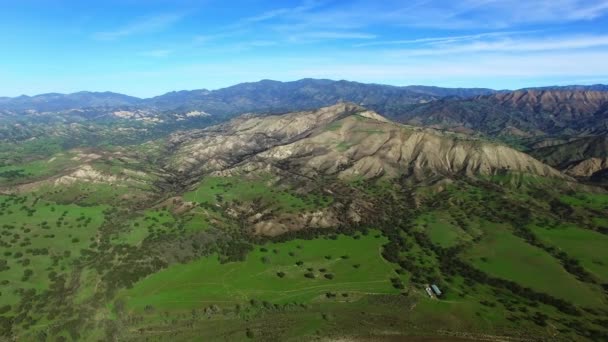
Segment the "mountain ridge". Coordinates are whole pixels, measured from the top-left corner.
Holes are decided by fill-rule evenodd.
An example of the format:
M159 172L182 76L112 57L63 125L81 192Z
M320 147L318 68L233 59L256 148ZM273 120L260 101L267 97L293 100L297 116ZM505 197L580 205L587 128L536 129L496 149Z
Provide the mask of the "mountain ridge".
M241 164L246 160L268 165L289 164L301 174L312 178L321 174L334 174L340 178L359 177L366 179L386 176L390 178L405 175L420 179L436 176L447 177L459 174L469 176L494 174L504 171L519 172L568 179L557 171L525 154L502 145L441 132L430 129L404 126L390 121L374 112L352 103L342 103L313 111L267 116L240 116L226 123L187 133L176 133L169 139L174 155L172 167L179 173L188 173L192 170L211 172L223 171Z
M122 107L155 108L159 110L195 109L208 111L214 114L232 114L252 111L261 112L266 111L275 113L318 108L332 104L340 100L345 100L366 105L389 116L393 115L404 106L448 97L465 98L508 92L507 90L495 90L487 88L451 88L419 85L399 86L338 80L305 78L300 80L285 82L270 80L262 80L255 82L247 82L213 90L202 89L173 91L160 95L147 98L136 97L108 91L101 92L83 91L68 94L50 93L31 96L23 95L16 97L0 97L0 109L17 111L34 110L41 112L75 109L90 107ZM606 90L602 85L584 86L572 85L559 88ZM550 90L557 87L544 87ZM266 93L265 97L259 96Z
M438 127L448 129L455 129L476 131L493 136L510 135L531 136L565 134L590 134L603 131L608 127L608 92L592 91L550 90L519 90L513 92L492 94L466 99L443 99L425 104L414 105L399 115L395 119L401 122Z

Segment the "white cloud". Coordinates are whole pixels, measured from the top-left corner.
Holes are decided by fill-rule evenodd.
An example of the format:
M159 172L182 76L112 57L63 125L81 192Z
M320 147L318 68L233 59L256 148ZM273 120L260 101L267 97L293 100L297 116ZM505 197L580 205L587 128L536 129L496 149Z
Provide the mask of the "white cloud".
M167 57L174 51L167 49L159 49L155 50L150 50L141 52L140 55L147 57L151 57L162 58Z
M466 35L452 36L434 37L411 39L397 40L381 41L367 42L354 45L357 47L378 46L387 45L385 46L396 45L406 45L424 43L451 43L455 42L477 40L483 38L506 36L521 34L525 33L529 33L532 31L505 31L501 32L491 32Z
M380 63L327 63L322 66L307 66L289 71L293 77L306 77L360 80L375 82L407 85L419 83L432 83L457 80L463 83L470 79L485 79L487 86L492 86L498 82L504 82L503 78L521 78L525 79L555 77L608 77L608 66L605 62L608 58L608 52L592 53L537 54L525 56L505 55L486 55L455 59L411 59L403 60L397 63L384 60ZM571 63L574 59L578 63Z
M573 18L578 18L587 20L591 20L601 16L608 12L608 1L603 1L596 3L586 7L579 8L574 11L569 16Z
M311 0L306 0L300 5L295 7L285 8L276 9L265 12L258 15L242 19L241 22L242 24L249 23L261 22L282 17L295 15L306 12L317 7L323 3L321 1Z
M420 80L457 80L465 83L469 79L486 79L486 86L493 86L505 78L521 78L525 79L555 77L583 79L608 77L608 51L604 52L590 52L536 53L523 56L519 55L489 54L446 59L442 58L410 58L398 60L377 56L373 59L366 55L362 58L370 62L360 62L343 60L342 56L321 59L313 58L287 59L283 60L253 59L242 60L238 64L228 63L191 64L129 75L138 78L144 77L160 78L184 75L197 79L201 77L256 80L266 78L282 80L310 77L317 78L343 79L404 85L420 83L428 83Z
M136 20L121 27L116 28L112 30L94 33L93 37L100 40L113 40L124 37L133 35L149 33L161 31L173 25L184 17L184 13L173 13L169 14L164 14L142 18Z
M446 3L442 1L429 1L417 11L412 13L400 12L403 21L405 26L412 26L438 28L505 28L523 24L558 23L592 20L608 14L608 0L537 0L529 1L507 0L463 0Z
M363 32L345 31L315 31L311 32L296 33L288 36L287 40L291 42L316 42L326 40L364 40L375 39L377 35Z
M424 27L444 29L507 28L519 25L546 23L562 23L576 21L593 20L608 14L608 0L533 0L529 1L511 0L461 0L457 1L429 0L407 1L387 0L381 1L361 0L354 2L334 2L328 6L302 7L297 11L279 10L254 17L263 21L272 21L278 31L357 29L377 25L385 25L397 27Z
M473 42L461 43L443 43L432 46L418 47L409 49L387 50L386 53L394 57L420 56L443 55L465 54L482 53L513 53L568 50L575 50L595 48L608 47L608 35L588 35L584 36L575 36L559 37L544 39L540 38L528 39L515 39L511 38L496 40L485 41L481 40Z

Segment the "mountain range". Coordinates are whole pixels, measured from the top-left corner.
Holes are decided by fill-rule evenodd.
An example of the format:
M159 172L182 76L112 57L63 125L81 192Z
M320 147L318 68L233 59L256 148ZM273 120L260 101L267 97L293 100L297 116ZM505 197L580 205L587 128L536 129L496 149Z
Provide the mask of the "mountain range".
M602 161L606 153L604 148L585 149L584 139L592 141L604 139L608 130L608 93L606 85L541 87L512 91L481 88L448 88L417 86L402 87L354 82L313 79L303 79L295 82L282 82L267 80L241 84L217 90L199 90L171 92L160 96L144 99L108 92L103 93L85 92L70 94L46 94L30 97L0 98L0 116L7 123L15 121L22 122L31 116L36 123L40 120L83 123L101 121L130 126L138 122L146 132L145 137L158 136L176 129L198 128L232 118L243 113L273 114L311 110L344 102L357 104L397 122L499 140L533 155L552 166L573 175L590 179L590 174L601 174L605 168ZM10 125L0 128L0 138L29 139L42 129L47 129L44 125L34 129L28 124L16 127ZM551 151L572 151L571 157L557 160L555 156L565 153ZM581 163L582 167L573 169L573 165Z
M395 117L398 121L462 131L475 131L494 136L510 136L525 137L576 134L596 134L605 132L608 125L608 92L600 91L574 90L521 90L512 92L506 92L474 97L466 99L444 99L410 107Z
M356 103L377 111L387 116L395 116L407 105L422 103L448 97L461 99L506 92L483 88L447 88L423 86L393 86L345 81L336 81L320 79L303 79L298 81L286 82L267 80L250 83L244 83L216 90L205 90L177 91L154 97L145 99L109 92L81 92L70 94L59 94L55 93L32 96L21 96L13 98L0 97L0 110L17 112L22 111L33 111L42 112L89 108L120 107L145 108L163 111L170 110L202 110L215 115L232 115L247 112L271 112L276 113L317 108L334 104L339 101L346 101ZM553 90L601 91L607 88L603 85L586 86L546 87Z

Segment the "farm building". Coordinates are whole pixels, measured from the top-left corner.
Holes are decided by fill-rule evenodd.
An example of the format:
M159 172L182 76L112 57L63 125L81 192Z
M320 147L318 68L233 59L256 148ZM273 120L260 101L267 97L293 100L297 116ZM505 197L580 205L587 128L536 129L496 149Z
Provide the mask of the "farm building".
M434 284L432 285L431 286L431 287L434 293L438 296L440 296L442 293L438 287L436 287L438 286Z

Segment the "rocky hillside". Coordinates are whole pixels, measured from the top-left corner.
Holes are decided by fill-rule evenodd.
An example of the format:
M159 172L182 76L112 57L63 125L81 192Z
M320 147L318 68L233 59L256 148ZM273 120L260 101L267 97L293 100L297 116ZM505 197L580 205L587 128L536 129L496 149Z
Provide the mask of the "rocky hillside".
M608 168L608 136L604 135L596 136L582 137L560 144L534 149L531 154L550 165L565 171L568 174L575 177L592 178L603 175Z
M360 224L376 216L378 208L363 194L347 185L354 182L399 179L418 185L450 182L458 178L478 180L484 176L510 173L525 174L569 180L567 176L523 153L502 145L472 138L462 135L395 123L366 108L350 103L340 103L312 111L297 112L281 115L244 115L222 124L202 129L174 133L167 140L164 153L169 156L162 168L175 178L167 183L183 185L173 191L177 194L185 193L195 197L214 189L201 188L206 180L222 176L230 184L246 181L252 184L262 182L265 188L281 191L294 191L300 196L331 196L333 202L329 205L299 214L276 210L262 202L249 203L237 201L228 206L219 206L227 215L246 223L255 234L272 236L307 228L325 228Z
M523 111L538 113L549 114L558 119L568 119L585 118L597 114L606 114L608 99L608 92L598 91L542 90L523 90L507 93L500 93L489 96L477 97L477 99L488 99L490 102L502 107L511 108Z
M598 91L563 90L521 90L516 92L501 93L462 100L446 99L413 106L395 117L398 121L471 132L478 131L495 136L508 136L523 137L545 135L568 134L585 134L601 132L605 132L608 127L608 92Z
M467 138L454 134L442 133L434 130L396 124L365 108L349 103L342 103L313 111L274 116L242 116L224 124L186 133L175 134L170 139L170 149L175 153L168 167L182 174L189 174L197 177L205 173L221 171L237 168L274 168L286 170L308 177L320 175L335 175L341 178L366 178L407 176L421 179L435 177L490 175L505 171L528 173L542 176L563 177L559 172L527 155L502 145Z

